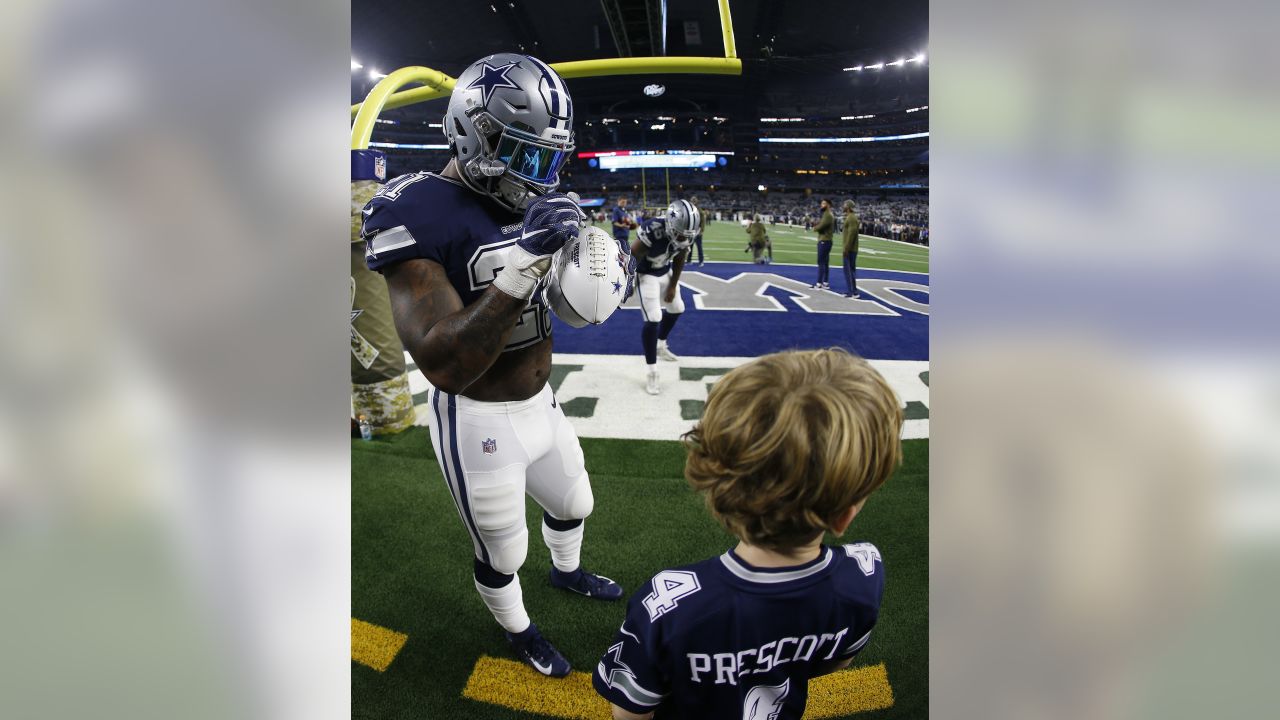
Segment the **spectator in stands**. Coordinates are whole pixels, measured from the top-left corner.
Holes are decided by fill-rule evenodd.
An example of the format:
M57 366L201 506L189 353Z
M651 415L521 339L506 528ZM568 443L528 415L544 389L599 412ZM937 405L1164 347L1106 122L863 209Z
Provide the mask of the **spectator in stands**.
M630 230L635 227L635 222L626 210L627 202L627 198L623 197L619 197L612 213L612 227L614 237L627 246L630 244L629 238Z
M843 236L843 265L847 288L846 297L857 298L859 294L856 285L856 259L858 248L860 222L852 200L846 200L843 204L844 213Z
M821 217L814 229L818 236L817 251L818 275L817 281L811 287L818 289L830 289L829 282L829 262L835 226L835 219L831 209L830 201L824 198L821 202Z

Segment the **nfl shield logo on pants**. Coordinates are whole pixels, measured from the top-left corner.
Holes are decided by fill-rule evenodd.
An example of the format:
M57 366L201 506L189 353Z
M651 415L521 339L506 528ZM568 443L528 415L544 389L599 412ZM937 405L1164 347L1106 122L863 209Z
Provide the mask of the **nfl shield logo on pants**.
M496 451L496 440L489 438L482 441L482 449L485 454L494 454Z

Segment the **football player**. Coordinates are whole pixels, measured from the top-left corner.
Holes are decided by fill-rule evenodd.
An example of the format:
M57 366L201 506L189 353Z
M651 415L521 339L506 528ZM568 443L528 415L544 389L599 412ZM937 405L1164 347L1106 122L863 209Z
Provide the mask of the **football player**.
M587 220L573 199L556 192L561 167L573 149L573 105L563 80L540 59L502 52L474 62L458 78L443 120L452 158L440 173L422 172L391 179L363 210L367 265L386 276L397 333L432 386L429 394L431 442L454 502L473 543L475 587L520 658L544 675L564 677L571 666L528 618L517 573L526 558L528 537L524 497L527 492L543 508L542 535L552 554L551 585L590 597L616 601L623 590L610 579L584 571L579 564L584 519L593 511L593 497L578 439L547 383L552 361L551 321L545 300L536 291L555 251L577 235Z
M893 473L900 459L901 408L890 385L864 360L836 349L771 354L732 370L712 387L701 422L684 438L689 453L684 474L694 489L703 494L713 515L740 540L732 550L702 562L659 572L631 597L623 625L592 675L596 691L613 704L613 718L737 718L799 720L805 712L809 679L847 667L869 641L879 613L885 577L880 551L868 542L831 547L821 544L825 532L841 536L872 494Z
M678 357L669 349L667 340L676 322L685 310L678 283L693 240L701 231L701 217L698 209L686 200L678 200L670 204L661 217L643 219L638 228L636 240L632 241L631 252L637 263L637 290L643 315L642 345L648 370L646 384L647 393L654 395L660 394L660 383L656 364L658 356L667 361L677 361Z

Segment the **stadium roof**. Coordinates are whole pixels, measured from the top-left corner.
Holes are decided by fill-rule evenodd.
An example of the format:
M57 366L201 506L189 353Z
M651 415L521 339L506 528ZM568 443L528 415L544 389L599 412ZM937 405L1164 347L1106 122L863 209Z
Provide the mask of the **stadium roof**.
M693 113L729 116L733 122L755 121L764 115L847 114L924 105L928 103L927 62L884 67L875 71L847 72L843 68L892 62L927 52L928 4L923 0L797 2L781 0L731 0L738 55L743 59L743 76L668 75L578 79L569 82L580 118ZM355 3L352 9L352 52L363 68L353 69L352 100L358 103L373 85L370 70L385 72L408 65L425 65L455 75L476 58L495 52L521 51L551 62L635 55L724 55L716 0L603 0L599 3L556 0L472 0L447 4L402 0L378 0ZM656 98L642 91L650 83L662 83L667 90ZM428 116L440 113L439 101L416 107Z

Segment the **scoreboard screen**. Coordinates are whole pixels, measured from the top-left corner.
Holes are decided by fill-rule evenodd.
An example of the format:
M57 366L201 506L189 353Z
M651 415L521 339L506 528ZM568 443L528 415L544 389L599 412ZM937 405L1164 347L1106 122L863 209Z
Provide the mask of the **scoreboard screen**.
M665 168L706 169L727 165L727 158L733 152L690 150L617 150L615 151L591 151L578 153L577 158L586 160L589 167L605 170Z

